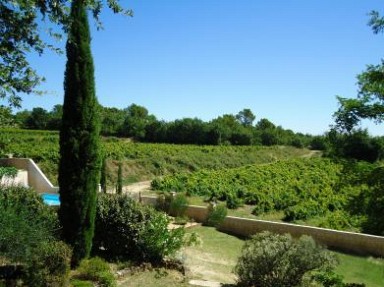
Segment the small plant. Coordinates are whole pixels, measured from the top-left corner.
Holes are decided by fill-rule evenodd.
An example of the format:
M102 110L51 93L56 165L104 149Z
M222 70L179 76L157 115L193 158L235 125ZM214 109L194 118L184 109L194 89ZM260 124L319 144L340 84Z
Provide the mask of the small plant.
M188 200L185 194L183 193L176 193L172 192L172 193L165 192L160 194L157 198L156 205L156 209L159 210L163 211L168 214L175 217L179 217L181 218L184 216L185 212L188 207Z
M90 259L81 261L81 262L77 270L77 274L75 277L76 279L80 279L84 282L85 281L91 281L96 283L100 286L105 287L113 287L117 286L116 281L108 263L99 257L95 257ZM79 285L82 286L88 286L86 285Z
M6 167L0 166L0 184L3 178L9 180L7 179L12 180L17 176L18 170L16 168L12 167Z
M273 286L280 287L292 287L300 285L304 277L309 271L325 269L329 270L336 264L336 260L331 254L315 243L311 237L307 236L303 236L297 240L292 239L290 235L281 235L268 232L263 232L253 236L250 240L245 243L240 257L236 266L235 271L238 276L239 285L244 286L248 286L269 287Z
M169 213L170 207L172 200L173 197L171 193L167 192L163 192L159 194L156 201L156 209L160 211L162 211L166 213Z
M24 273L23 280L25 285L37 287L53 286L57 287L62 286L67 286L70 267L71 254L71 250L64 242L56 241L49 242L42 242L33 252L28 259Z
M224 220L227 215L227 209L225 205L226 204L218 204L218 205L210 203L208 207L208 214L205 223L205 225L209 226L218 227Z
M188 200L185 194L181 193L177 193L177 194L173 196L171 201L170 204L169 210L169 214L176 217L183 217L188 207Z
M226 196L226 202L227 208L232 209L236 209L241 206L242 203L240 199L235 195L231 193L228 193Z
M332 271L328 271L324 272L319 272L313 275L312 278L315 281L323 285L320 286L327 287L365 287L365 284L359 283L345 283L344 280L343 276L337 274Z

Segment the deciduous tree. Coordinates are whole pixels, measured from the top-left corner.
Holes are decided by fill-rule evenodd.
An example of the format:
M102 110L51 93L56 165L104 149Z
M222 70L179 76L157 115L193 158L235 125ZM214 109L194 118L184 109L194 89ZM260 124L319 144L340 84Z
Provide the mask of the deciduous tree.
M12 106L20 106L21 102L21 93L41 93L35 88L45 79L39 76L30 64L27 56L31 51L41 55L47 48L59 52L61 51L50 41L43 40L47 37L42 37L41 32L47 30L50 35L54 38L61 38L61 30L66 33L70 24L69 5L71 0L14 0L10 1L0 1L0 99L7 99ZM104 0L87 0L83 3L92 10L93 16L100 25L99 16ZM123 9L119 4L118 0L106 0L107 4L114 13L119 13L132 15L132 11Z
M337 97L339 104L339 109L334 115L337 127L342 130L349 132L363 119L367 119L375 121L377 123L382 123L384 120L384 60L379 65L368 65L366 70L357 76L358 82L358 93L357 98L349 98ZM374 11L370 13L371 17L369 24L375 34L384 32L384 19L378 12Z

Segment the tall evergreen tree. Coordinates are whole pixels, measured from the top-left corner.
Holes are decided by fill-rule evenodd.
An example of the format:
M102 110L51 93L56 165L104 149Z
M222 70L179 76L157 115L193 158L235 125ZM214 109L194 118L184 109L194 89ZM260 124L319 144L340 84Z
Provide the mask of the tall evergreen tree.
M123 163L119 162L118 167L117 181L116 188L116 193L118 194L122 194L123 185L122 172L122 164Z
M65 94L64 98L62 127L60 133L60 148L59 179L61 205L59 211L59 216L63 229L63 239L73 247L72 265L76 266L81 259L88 257L91 249L94 232L94 221L95 217L97 189L100 175L100 150L99 145L100 121L98 115L99 104L95 95L94 70L90 46L90 34L87 15L84 0L74 0L72 4L70 17L71 21L66 48L67 58L64 85Z

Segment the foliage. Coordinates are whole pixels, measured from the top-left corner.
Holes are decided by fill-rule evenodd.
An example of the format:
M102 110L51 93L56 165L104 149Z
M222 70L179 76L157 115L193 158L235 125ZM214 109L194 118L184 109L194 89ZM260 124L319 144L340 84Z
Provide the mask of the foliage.
M122 168L122 164L123 163L119 162L118 167L117 181L116 188L116 193L118 194L122 194L123 184Z
M278 160L298 157L308 153L308 150L289 147L234 146L207 146L185 145L138 143L134 143L123 139L108 137L110 138L102 138L102 153L107 159L107 185L115 185L117 177L117 161L122 161L124 165L124 178L136 178L136 180L148 180L159 175L173 174L179 172L189 172L204 169L220 169L237 167L248 164L268 163ZM13 129L0 129L0 153L4 156L11 153L16 157L25 157L33 159L47 176L53 184L57 185L57 167L59 163L59 141L57 132ZM34 148L30 149L32 144Z
M368 233L377 235L384 236L384 216L383 212L384 200L384 166L380 166L373 170L369 178L370 183L372 187L372 192L369 198L366 210L367 214L367 219L363 226L363 231Z
M264 232L254 236L244 244L241 255L236 266L235 271L238 276L239 285L244 286L257 286L280 287L298 286L301 282L304 276L309 272L315 270L331 268L336 262L334 257L320 246L316 244L312 238L307 236L303 236L297 240L292 239L290 235L279 235L268 232Z
M317 282L322 284L322 286L327 287L363 287L367 286L365 284L355 283L345 283L342 276L333 272L334 271L327 271L325 272L320 272L316 274L315 274L311 277Z
M185 194L181 193L176 194L173 192L163 192L158 195L156 202L155 208L160 211L162 211L172 216L176 217L176 221L181 222L185 221L184 215L188 207L188 200Z
M162 211L168 214L169 214L170 209L170 205L172 201L173 197L173 194L169 192L161 192L157 197L155 207L157 210Z
M101 169L100 182L101 190L103 193L107 193L107 167L106 158L104 157L103 156Z
M18 170L16 168L12 167L6 167L0 166L0 182L2 178L8 178L13 179L17 176Z
M383 87L384 77L384 60L379 65L368 65L365 71L357 76L358 82L358 94L357 98L353 99L338 97L339 105L339 109L334 115L337 127L341 129L349 132L363 119L369 119L374 121L377 123L382 123L384 119L384 91ZM371 17L369 24L375 34L384 32L384 19L377 11L372 11L370 15Z
M223 204L214 204L210 203L208 207L208 212L207 217L205 223L205 225L209 226L218 227L224 220L227 215L227 209L225 205Z
M54 232L58 226L57 218L54 211L43 203L42 199L37 193L32 190L17 186L0 186L0 251L2 255L16 262L25 262L31 255L41 242L54 239Z
M238 168L210 171L204 170L195 172L189 175L182 173L157 179L152 182L152 187L157 190L183 192L189 194L226 200L228 207L236 207L242 200L247 204L255 205L254 214L259 214L275 210L287 210L287 220L301 219L324 214L327 210L341 208L345 202L345 195L336 193L335 189L338 183L341 170L341 165L336 164L327 159L318 158L316 159L308 159L281 161L267 165L249 165Z
M2 36L0 40L0 98L8 99L10 104L17 107L20 106L21 99L19 93L40 93L34 88L43 80L31 66L27 58L27 53L32 52L42 55L47 48L60 53L60 50L52 45L49 41L45 41L45 37L39 34L44 30L48 30L48 34L54 39L61 39L62 35L56 31L55 26L62 27L66 33L71 22L70 16L68 13L68 3L71 1L45 0L42 1L34 0L27 1L19 0L13 1L0 1L0 33ZM99 24L99 17L103 1L99 0L91 0L86 3L92 11L94 17ZM120 13L132 15L132 11L122 9L117 0L107 0L108 6L116 13Z
M143 206L124 195L119 195L101 194L98 198L96 221L96 229L94 241L94 246L95 252L100 252L103 248L107 256L121 260L125 259L134 260L156 262L160 262L167 256L172 256L183 244L184 229L180 228L172 230L168 230L169 218L163 213L159 212L148 206Z
M76 274L74 277L83 281L85 280L90 281L97 283L97 286L106 287L113 287L117 286L116 284L116 280L112 272L110 267L107 262L102 259L98 257L94 257L89 259L83 260L81 261L79 266L76 270ZM77 283L76 286L80 286Z
M337 158L342 158L356 160L362 160L370 162L374 162L381 159L384 153L384 143L383 138L377 137L372 137L369 135L367 130L362 130L358 129L353 131L349 133L339 133L335 130L331 130L327 135L328 144L328 148L326 152L326 156Z
M0 186L0 255L13 263L20 263L24 265L24 276L23 280L30 286L64 286L68 273L70 254L70 249L63 243L56 239L56 233L58 226L57 217L54 210L43 203L42 199L35 191L21 187L15 186L8 187Z
M40 287L53 286L51 287L67 286L69 275L71 255L71 250L65 243L58 241L47 242L43 241L31 255L27 261L27 266L25 269L25 275L23 278L23 282L29 286Z
M179 193L172 196L172 199L170 203L169 210L169 214L176 217L183 217L189 204L186 195L182 193Z
M100 172L100 146L99 142L100 122L98 115L99 105L95 94L94 71L90 45L90 34L85 4L80 0L72 2L70 17L71 21L66 47L67 57L64 85L64 99L62 125L60 133L60 143L59 182L61 204L59 210L59 216L63 229L62 235L64 240L73 247L72 265L76 267L80 260L89 256L91 250L92 240L94 233L94 223L96 208L96 193L98 188Z
M250 109L244 109L235 116L228 114L219 117L209 122L205 122L197 118L183 118L168 122L161 120L157 120L155 116L149 113L146 108L135 104L133 104L124 109L110 108L100 106L101 122L101 134L109 136L128 137L135 141L159 143L211 145L287 145L301 148L309 145L312 136L299 133L295 133L291 130L285 130L280 126L276 126L267 119L261 119L256 126L252 125L255 117ZM25 110L18 113L13 117L8 115L9 121L17 123L20 128L33 129L58 129L61 125L62 105L57 105L49 112L40 107L35 108L31 111Z

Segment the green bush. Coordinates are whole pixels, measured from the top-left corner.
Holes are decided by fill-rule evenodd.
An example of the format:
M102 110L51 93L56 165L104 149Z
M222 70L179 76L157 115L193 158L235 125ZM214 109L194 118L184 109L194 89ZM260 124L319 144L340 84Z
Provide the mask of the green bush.
M297 240L292 239L290 235L280 235L267 232L262 232L252 237L244 246L240 257L234 270L238 276L238 282L240 286L277 287L292 287L300 285L304 277L309 271L323 269L329 269L336 263L335 259L331 254L315 243L311 237L303 236Z
M178 193L170 192L172 193L167 192L163 192L158 195L156 203L156 209L176 217L183 217L188 206L188 200L185 194L183 193Z
M12 167L6 167L0 166L0 182L3 177L8 177L12 179L16 177L18 172L18 170L16 168Z
M160 211L162 211L166 213L169 213L170 207L171 202L173 197L171 193L167 192L162 192L157 196L155 208Z
M49 242L43 242L36 248L27 261L25 271L25 276L23 277L23 281L27 286L42 287L46 287L50 286L52 287L67 286L70 267L71 250L65 243L58 241L53 241Z
M169 214L176 217L183 217L185 213L189 203L187 198L185 194L183 193L177 193L177 194L173 196L171 201L170 204L169 210Z
M305 220L312 217L319 215L321 215L326 212L325 211L322 207L319 202L312 200L307 200L309 201L302 202L294 206L288 208L284 210L284 216L283 220L289 222L297 220Z
M242 203L240 199L234 194L233 193L229 193L227 194L226 195L226 204L227 208L232 209L236 209L242 205Z
M0 186L0 255L13 262L26 263L35 252L42 242L50 241L55 239L54 232L58 226L57 217L55 211L44 204L40 196L32 190L16 186L8 187Z
M183 245L184 229L182 228L168 230L169 219L165 214L150 207L141 205L125 195L121 195L99 194L97 207L96 222L96 227L94 241L94 247L96 252L104 250L105 254L114 259L127 260L134 260L156 262L162 261L167 256L171 256Z
M320 272L313 275L312 278L315 281L322 284L321 286L326 287L365 287L365 284L355 283L345 283L343 280L343 276L337 274L332 271L328 271L324 272Z
M77 273L75 277L84 281L90 281L94 282L98 284L98 286L105 287L113 287L117 286L116 284L116 280L107 262L102 259L98 257L95 257L90 259L81 261L80 266L76 269ZM83 282L80 284L88 284Z
M210 204L208 207L208 214L205 223L205 225L209 226L218 227L224 220L227 215L227 209L225 205L224 204L220 204L216 205Z
M44 204L40 196L33 190L21 187L15 186L8 187L0 186L0 256L6 258L9 262L21 264L24 268L23 281L29 286L63 286L66 284L69 267L69 262L71 251L64 243L57 241L55 232L58 228L57 216L55 210Z

